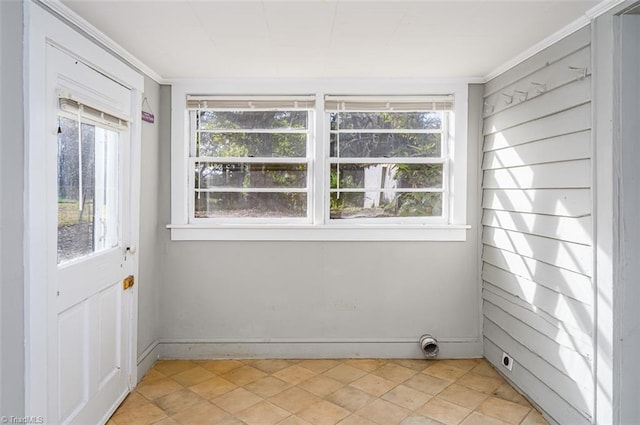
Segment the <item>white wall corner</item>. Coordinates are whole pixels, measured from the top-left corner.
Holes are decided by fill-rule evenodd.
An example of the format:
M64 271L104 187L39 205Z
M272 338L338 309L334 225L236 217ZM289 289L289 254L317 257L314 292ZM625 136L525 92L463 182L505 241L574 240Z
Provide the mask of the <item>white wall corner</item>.
M140 382L142 379L155 363L160 356L159 345L159 340L157 339L154 341L138 355L137 360L137 371L136 384Z

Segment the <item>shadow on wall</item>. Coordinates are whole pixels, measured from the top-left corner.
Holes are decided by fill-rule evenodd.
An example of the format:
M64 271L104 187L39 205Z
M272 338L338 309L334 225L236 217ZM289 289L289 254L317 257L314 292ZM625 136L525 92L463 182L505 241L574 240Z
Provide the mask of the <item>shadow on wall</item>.
M587 417L591 417L594 392L593 383L593 289L591 277L593 273L592 230L589 183L579 176L590 176L589 155L574 162L565 172L572 173L572 168L581 167L580 171L569 188L556 188L549 182L549 175L542 175L546 165L556 167L553 163L531 165L530 158L522 158L518 152L528 150L527 144L512 146L504 139L504 147L491 152L485 152L484 169L491 171L489 186L484 192L483 268L485 315L488 325L497 327L508 333L528 350L539 357L535 362L548 362L553 367L538 369L540 365L523 363L523 367L546 372L547 376L540 376L541 380L563 389L561 396ZM574 138L588 139L589 133L563 136L563 142L573 142ZM545 144L560 143L554 138L530 143ZM496 133L496 138L505 137L500 133ZM612 341L598 341L608 345Z

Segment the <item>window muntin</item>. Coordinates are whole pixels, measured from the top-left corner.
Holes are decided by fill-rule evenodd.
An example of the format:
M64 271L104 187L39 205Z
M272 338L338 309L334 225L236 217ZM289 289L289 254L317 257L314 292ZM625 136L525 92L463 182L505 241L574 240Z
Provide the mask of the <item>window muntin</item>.
M311 215L311 199L309 192L311 185L311 138L313 126L313 110L308 99L289 98L267 99L238 99L213 97L206 100L190 100L191 142L189 167L191 199L190 218L191 222L208 221L272 223L283 220L309 223Z
M330 128L329 145L329 220L336 221L347 220L357 222L421 222L444 223L448 222L449 160L449 134L453 103L449 96L430 100L406 99L383 99L369 100L365 97L344 99L327 97L325 109Z

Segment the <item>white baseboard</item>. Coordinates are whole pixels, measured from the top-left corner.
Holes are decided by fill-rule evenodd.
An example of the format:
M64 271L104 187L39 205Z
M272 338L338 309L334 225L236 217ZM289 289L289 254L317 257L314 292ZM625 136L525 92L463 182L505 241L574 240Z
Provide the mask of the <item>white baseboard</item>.
M161 359L215 359L234 358L238 359L255 358L418 358L424 358L417 340L411 339L377 340L272 340L268 341L252 340L174 340L162 339L159 343L159 354ZM482 357L482 343L478 340L461 340L439 341L440 352L438 358L477 358Z
M158 359L160 355L160 351L159 340L155 340L138 356L137 363L137 381L139 382L150 369L153 365Z

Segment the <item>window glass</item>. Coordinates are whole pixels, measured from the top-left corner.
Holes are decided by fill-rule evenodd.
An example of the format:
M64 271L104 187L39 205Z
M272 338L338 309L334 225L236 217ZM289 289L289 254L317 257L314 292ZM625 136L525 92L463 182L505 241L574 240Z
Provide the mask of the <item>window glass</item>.
M195 197L195 214L197 218L250 218L261 217L266 218L299 217L305 217L307 200L306 193L286 192L277 193L233 192L196 192Z
M404 112L362 111L328 111L329 129L329 200L330 220L349 219L438 218L445 219L443 204L446 194L447 133L446 128L449 111L423 111Z
M310 110L218 110L196 109L190 113L195 126L192 133L194 138L191 167L193 199L192 219L236 219L240 221L250 219L309 218L309 160L307 156L310 134Z
M58 232L57 243L59 264L111 248L118 245L118 144L119 132L60 115L59 121L58 148L57 153L58 163L57 181L58 195Z

